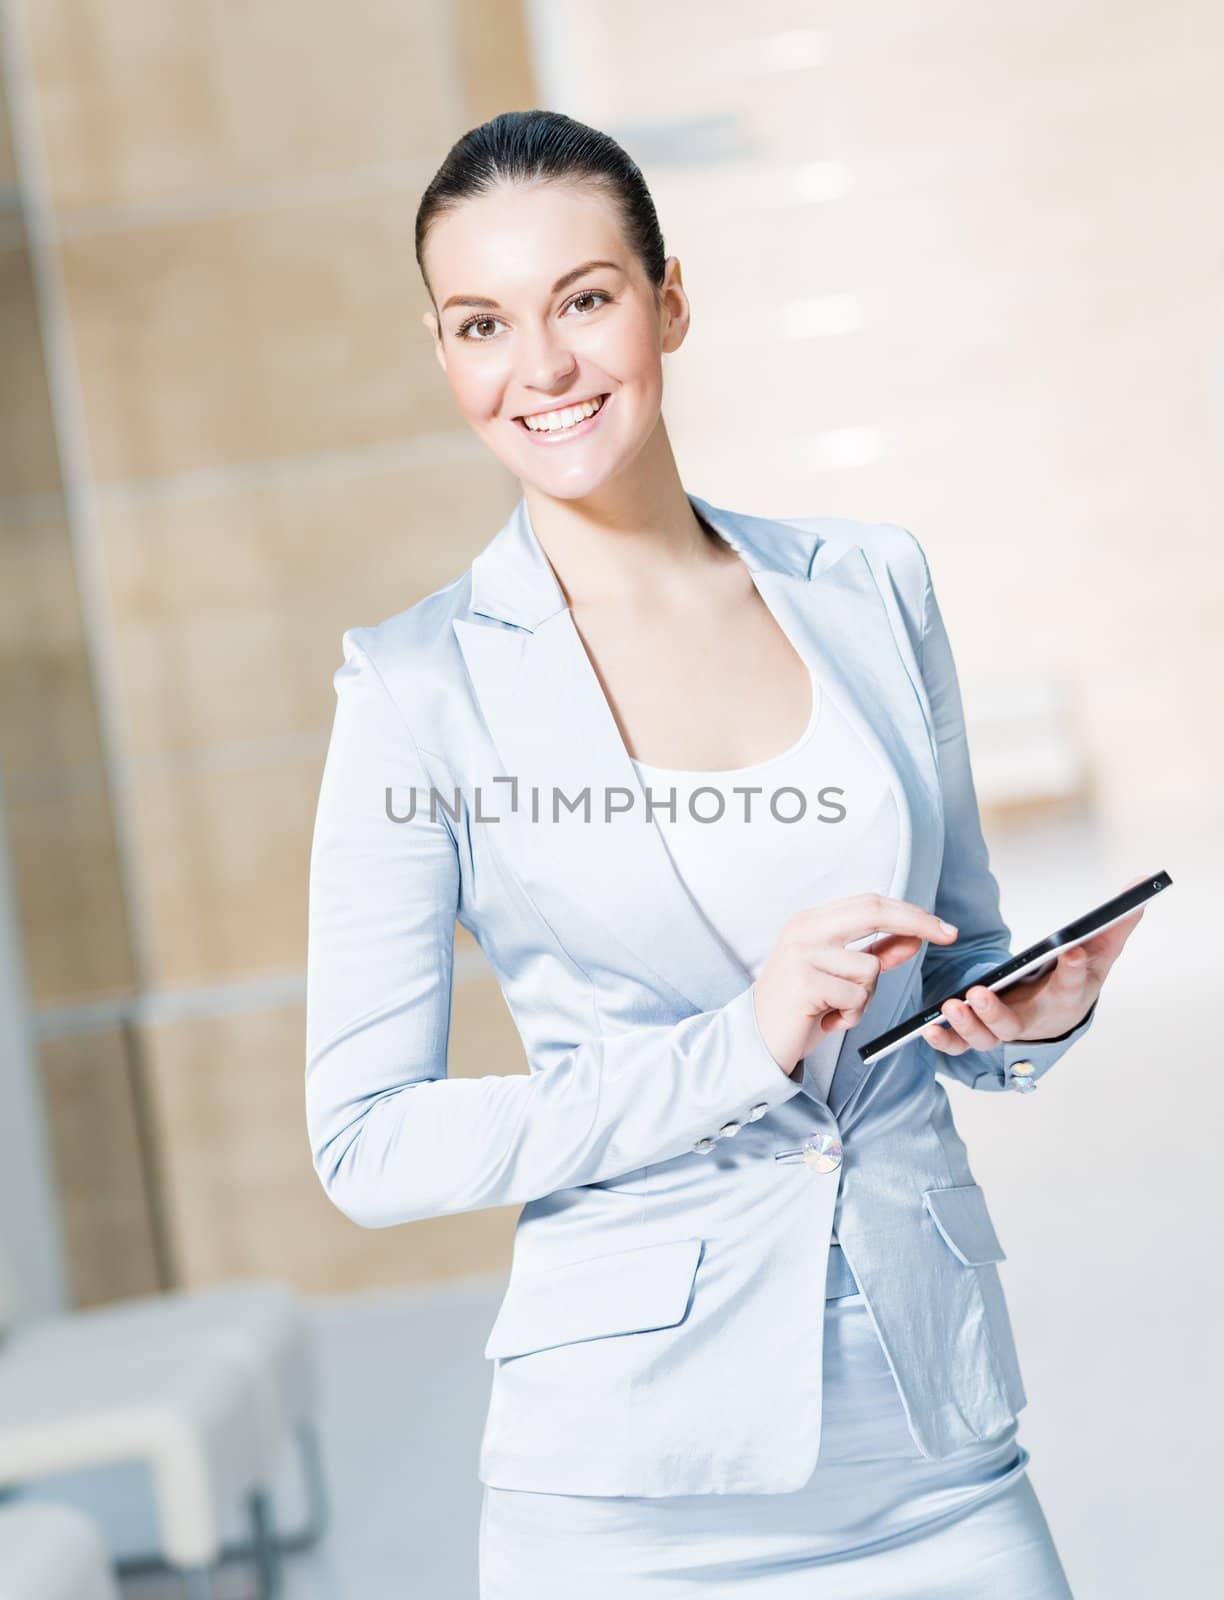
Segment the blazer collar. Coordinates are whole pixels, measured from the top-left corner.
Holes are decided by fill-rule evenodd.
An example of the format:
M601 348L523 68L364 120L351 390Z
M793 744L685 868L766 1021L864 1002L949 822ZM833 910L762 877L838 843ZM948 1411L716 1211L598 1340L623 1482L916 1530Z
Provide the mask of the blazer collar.
M468 779L480 788L481 809L495 808L498 840L524 887L568 954L611 971L644 970L687 1006L703 1012L724 1005L753 980L688 894L657 824L647 825L641 812L613 823L614 848L571 817L548 816L553 788L572 798L588 787L595 798L615 789L641 798L642 784L522 499L498 533L472 563L471 611L477 614L452 621L491 743L473 752ZM898 861L888 893L896 898L933 900L942 840L939 788L934 749L919 693L920 672L903 626L893 623L896 605L886 568L876 572L859 541L838 537L835 519L814 519L815 528L734 513L689 494L694 510L741 555L770 611L839 709L878 758L895 798L899 827ZM911 974L908 962L883 974L860 1025L843 1034L827 1102L836 1116L868 1073L856 1046L896 1021Z

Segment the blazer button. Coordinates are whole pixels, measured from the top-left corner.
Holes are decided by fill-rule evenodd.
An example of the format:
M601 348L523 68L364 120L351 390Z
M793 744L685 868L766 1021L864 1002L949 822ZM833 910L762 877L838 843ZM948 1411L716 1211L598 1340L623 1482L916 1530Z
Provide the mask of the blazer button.
M692 1147L694 1151L702 1154L707 1153L714 1148L716 1142L714 1138L704 1137L697 1140Z
M717 1133L719 1138L732 1136L738 1133L742 1127L742 1123L738 1121L732 1120L721 1126Z
M824 1173L834 1171L841 1165L843 1157L841 1144L832 1134L817 1130L806 1137L802 1146L795 1149L775 1152L775 1161L801 1161L810 1169Z
M752 1107L747 1116L747 1121L756 1121L765 1114L768 1109L768 1103L761 1103Z
M830 1172L835 1170L842 1164L842 1147L839 1141L828 1133L818 1132L810 1135L805 1139L803 1160L808 1167L819 1172Z

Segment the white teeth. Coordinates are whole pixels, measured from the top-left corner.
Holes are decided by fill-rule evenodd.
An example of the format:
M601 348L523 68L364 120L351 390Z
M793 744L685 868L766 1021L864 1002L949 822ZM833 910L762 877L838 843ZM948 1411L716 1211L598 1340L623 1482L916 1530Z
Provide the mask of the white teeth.
M595 414L604 401L600 398L558 411L534 415L523 419L528 429L532 431L557 431L573 425Z

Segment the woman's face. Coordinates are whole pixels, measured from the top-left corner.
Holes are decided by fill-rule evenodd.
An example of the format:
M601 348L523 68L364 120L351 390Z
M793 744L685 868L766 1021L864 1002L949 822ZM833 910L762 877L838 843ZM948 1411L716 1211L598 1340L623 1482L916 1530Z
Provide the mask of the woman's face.
M423 255L438 314L426 313L423 320L435 338L436 353L467 423L515 476L556 498L584 498L620 472L634 459L661 421L662 355L679 347L688 328L689 309L676 258L670 257L659 297L622 237L617 209L601 192L582 184L503 185L438 217L429 231ZM588 401L600 402L598 411L580 420L554 414ZM529 431L524 416L551 427Z

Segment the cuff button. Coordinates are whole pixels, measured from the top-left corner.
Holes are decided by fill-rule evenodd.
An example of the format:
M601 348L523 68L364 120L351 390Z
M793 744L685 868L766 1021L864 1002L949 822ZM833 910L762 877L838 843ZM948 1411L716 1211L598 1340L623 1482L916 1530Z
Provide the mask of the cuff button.
M747 1121L755 1121L764 1115L769 1108L767 1103L761 1103L753 1106L747 1114Z
M1035 1089L1036 1083L1032 1076L1035 1067L1031 1061L1023 1060L1012 1063L1010 1067L1011 1085L1015 1090L1023 1092L1030 1092Z
M692 1147L695 1152L705 1154L714 1148L716 1141L714 1138L704 1137L697 1140Z

